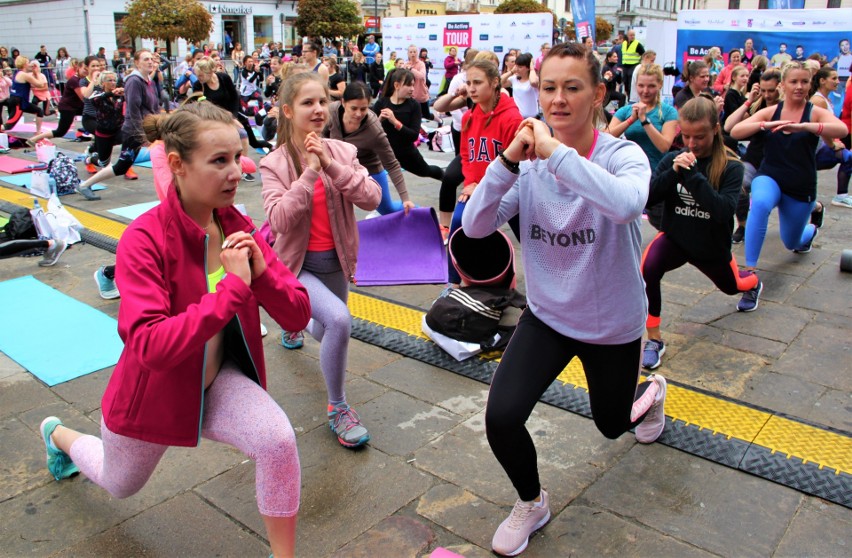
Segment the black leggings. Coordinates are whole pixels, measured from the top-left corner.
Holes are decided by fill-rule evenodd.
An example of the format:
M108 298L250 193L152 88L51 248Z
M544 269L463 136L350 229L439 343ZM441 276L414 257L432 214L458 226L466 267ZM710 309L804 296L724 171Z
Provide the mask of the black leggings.
M19 239L0 243L0 259L10 257L29 251L37 249L45 249L49 248L49 244L48 240L30 239Z
M439 211L443 212L452 213L454 210L457 198L458 198L457 189L463 183L464 177L462 171L461 156L456 156L445 169L441 184L439 196Z
M421 112L422 118L429 120L434 120L437 118L431 113L429 104L427 100L426 102L420 102Z
M487 402L485 421L488 441L494 454L506 472L522 500L530 501L539 496L541 487L538 474L536 449L525 424L539 399L575 355L583 363L592 415L596 426L607 438L614 439L641 422L645 415L632 422L630 418L633 401L642 394L650 383L646 382L637 388L641 353L641 338L621 345L598 345L582 342L559 334L525 309L493 378Z
M444 171L435 165L430 165L426 163L421 154L412 144L410 147L400 147L393 150L402 168L407 171L417 176L424 177L429 177L441 181L444 175Z
M94 142L93 142L96 158L92 158L92 162L104 169L110 162L114 146L120 144L122 141L122 136L120 132L116 132L115 134L108 136L95 134Z
M59 110L59 120L56 129L51 132L53 138L58 138L63 137L66 135L74 121L75 116L77 115L76 111Z
M659 327L662 303L661 296L661 280L665 273L679 268L688 263L695 267L711 280L718 289L728 295L733 295L751 290L758 285L758 277L754 272L740 270L732 253L727 261L722 260L714 262L697 261L675 243L665 233L659 232L646 248L642 258L641 269L646 286L646 294L649 304L647 327Z
M14 112L5 124L6 130L13 128L24 114L24 113L33 114L40 118L44 116L43 110L39 107L27 101L25 102L19 97L12 96L9 100L11 106L14 106Z
M141 140L135 137L130 138L125 138L122 144L121 152L117 161L112 168L115 176L122 176L131 168L140 152L142 145Z
M238 114L237 119L243 127L247 134L249 145L254 148L263 148L272 149L272 144L265 140L258 140L255 135L248 118L242 114Z

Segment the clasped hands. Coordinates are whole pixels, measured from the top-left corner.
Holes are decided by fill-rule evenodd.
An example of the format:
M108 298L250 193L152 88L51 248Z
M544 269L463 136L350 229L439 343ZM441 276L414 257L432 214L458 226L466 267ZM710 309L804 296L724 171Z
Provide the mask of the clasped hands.
M561 142L552 136L550 129L545 122L534 118L527 118L520 125L513 140L503 152L504 157L512 162L519 162L524 160L545 159L549 158L555 149L560 146Z

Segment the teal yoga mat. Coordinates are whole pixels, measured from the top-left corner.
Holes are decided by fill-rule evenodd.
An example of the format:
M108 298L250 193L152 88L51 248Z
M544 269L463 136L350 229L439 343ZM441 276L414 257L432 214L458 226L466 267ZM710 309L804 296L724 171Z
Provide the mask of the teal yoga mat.
M148 161L139 162L135 162L134 165L137 166L148 168L152 168L152 163L149 159Z
M31 276L25 276L0 283L0 300L4 300L3 307L5 317L14 315L14 319L0 320L0 350L50 387L117 364L124 345L117 334L117 321L105 314L50 287Z
M159 205L160 201L153 201L129 206L111 209L107 211L120 216L132 220L138 217L147 211Z
M32 173L24 173L22 174L4 176L0 176L0 181L6 182L6 183L22 187L29 189L31 185L31 179ZM107 187L100 184L96 184L92 186L92 190L95 191L106 190Z

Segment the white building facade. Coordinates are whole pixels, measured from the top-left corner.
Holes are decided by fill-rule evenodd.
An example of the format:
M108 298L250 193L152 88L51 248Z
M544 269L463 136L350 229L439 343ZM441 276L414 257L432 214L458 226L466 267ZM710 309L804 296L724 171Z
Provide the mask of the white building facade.
M0 44L10 49L18 48L23 56L32 57L43 43L52 57L59 47L65 47L72 57L80 58L104 48L107 58L111 58L114 50L125 52L141 47L165 49L165 42L156 45L151 40L131 38L123 29L122 20L127 13L125 0L0 0L0 21L4 22L0 36ZM262 43L272 41L283 42L289 49L296 39L294 24L297 2L293 0L257 0L246 2L202 2L213 17L213 27L207 42L212 44L225 43L226 31L249 52ZM182 55L188 51L186 42L180 38L172 48L172 54Z

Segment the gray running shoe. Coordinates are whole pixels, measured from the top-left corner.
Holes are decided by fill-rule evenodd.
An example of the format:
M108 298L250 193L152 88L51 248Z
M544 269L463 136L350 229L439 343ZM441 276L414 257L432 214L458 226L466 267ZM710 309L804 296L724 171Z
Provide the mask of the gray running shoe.
M345 447L350 448L355 448L363 445L370 440L370 435L365 427L361 424L360 419L355 411L348 404L344 403L333 407L329 405L328 409L329 425L332 431L337 435L339 443Z
M53 246L49 248L45 253L42 260L38 262L38 265L42 267L50 267L56 264L68 246L64 240L53 240Z

